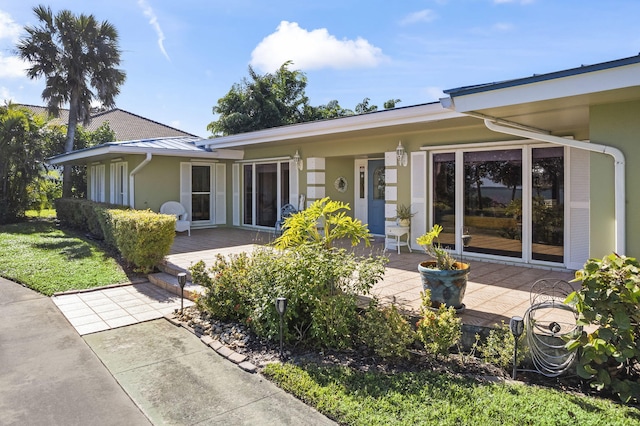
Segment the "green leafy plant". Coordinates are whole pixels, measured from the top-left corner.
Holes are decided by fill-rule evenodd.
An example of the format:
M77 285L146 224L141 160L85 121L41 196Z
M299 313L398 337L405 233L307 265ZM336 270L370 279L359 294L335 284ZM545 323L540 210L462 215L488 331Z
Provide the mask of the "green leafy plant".
M396 219L405 220L411 219L416 213L411 211L411 207L403 204L398 204L396 210Z
M598 326L592 333L583 332L578 336L568 341L566 347L570 350L582 350L577 365L577 372L580 377L590 380L591 386L598 390L611 389L623 401L640 400L640 364L638 360L640 356L640 309L640 265L635 258L611 254L601 259L589 259L581 270L577 271L575 281L582 281L582 288L568 296L565 302L574 306L579 313L578 324Z
M421 307L421 318L416 325L416 332L418 339L423 343L427 353L435 355L436 357L449 355L449 349L459 341L462 335L461 328L461 319L457 317L454 307L446 307L442 303L437 310L431 308L430 290L427 290L421 293L422 300Z
M416 242L421 245L427 254L436 259L436 268L442 270L453 270L458 269L458 265L456 259L445 249L441 245L438 240L438 238L443 229L442 225L434 224L431 230L417 238Z
M515 338L508 325L502 320L501 324L491 329L486 340L479 345L479 349L485 362L495 365L509 372L513 365L513 351ZM523 349L524 345L524 336L521 336L518 342L517 364L521 363L524 359L525 353Z
M343 238L349 238L353 246L357 245L360 241L364 241L366 246L370 245L369 239L371 235L367 226L360 221L347 215L350 208L348 204L325 197L312 203L308 208L286 218L283 224L284 233L274 241L275 248L284 249L305 244L318 244L326 249L331 248L336 240Z
M198 298L199 307L208 311L216 318L221 320L246 321L251 308L249 302L251 287L251 283L248 278L248 272L251 267L251 258L245 253L231 254L228 258L218 254L213 265L207 269L204 262L200 261L192 265L189 269L194 282L207 288L205 294Z
M412 329L410 324L393 304L380 308L378 300L374 298L370 304L362 319L360 327L360 337L370 349L379 356L383 358L409 358L408 346L415 341L415 333Z

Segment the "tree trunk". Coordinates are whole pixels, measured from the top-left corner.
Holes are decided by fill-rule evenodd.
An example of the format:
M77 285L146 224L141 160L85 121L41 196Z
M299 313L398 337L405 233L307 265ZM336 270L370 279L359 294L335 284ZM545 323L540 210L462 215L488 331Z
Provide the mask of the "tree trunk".
M78 96L72 94L69 109L69 116L67 128L67 135L65 145L65 154L74 150L74 141L78 118L77 114L78 100ZM72 165L65 165L63 169L63 197L68 198L72 196Z

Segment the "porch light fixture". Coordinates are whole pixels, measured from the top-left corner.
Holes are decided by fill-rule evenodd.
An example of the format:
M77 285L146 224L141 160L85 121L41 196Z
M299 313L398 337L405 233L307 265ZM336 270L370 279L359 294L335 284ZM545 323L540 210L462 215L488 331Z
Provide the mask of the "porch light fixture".
M398 166L402 165L400 166L406 167L408 162L408 156L406 151L401 142L400 140L396 149L397 162Z
M297 149L296 152L294 156L293 157L293 161L298 170L302 171L303 169L303 161Z
M177 274L178 283L181 289L181 309L180 313L182 314L183 313L184 295L184 288L186 284L187 278L187 274L183 272Z
M512 378L514 379L516 378L517 364L517 349L519 337L523 334L524 330L524 321L522 317L518 316L515 316L510 319L509 327L514 337L514 344L513 367Z
M278 313L280 317L280 357L282 360L283 354L283 318L287 308L287 299L283 297L278 297L275 302L275 306Z

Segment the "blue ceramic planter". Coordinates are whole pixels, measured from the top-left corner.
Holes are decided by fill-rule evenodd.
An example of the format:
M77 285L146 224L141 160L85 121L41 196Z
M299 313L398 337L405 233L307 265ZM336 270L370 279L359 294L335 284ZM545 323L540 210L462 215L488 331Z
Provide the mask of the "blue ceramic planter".
M436 262L432 261L421 262L418 267L421 276L423 289L431 291L431 299L433 307L437 307L443 304L446 306L452 306L457 310L463 309L463 300L467 285L467 280L470 269L470 264L457 262L456 265L462 269L447 270L430 269L435 268Z

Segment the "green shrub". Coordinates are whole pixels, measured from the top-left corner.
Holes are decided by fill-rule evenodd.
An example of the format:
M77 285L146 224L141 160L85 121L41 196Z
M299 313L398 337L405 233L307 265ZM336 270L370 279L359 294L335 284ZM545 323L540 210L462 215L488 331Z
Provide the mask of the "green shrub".
M424 345L426 352L433 355L437 358L441 355L446 357L449 353L449 349L459 341L462 335L461 328L461 319L456 316L455 310L452 306L446 307L442 303L437 310L431 309L430 291L428 290L422 293L421 318L416 325L416 331L418 338Z
M577 365L577 372L580 377L590 380L591 386L598 390L610 389L619 396L623 402L640 401L640 326L640 264L633 258L611 254L601 259L589 259L582 269L576 272L576 280L582 280L582 288L568 296L566 303L574 305L579 314L578 324L598 326L595 331L588 333L583 331L581 335L568 341L567 348L571 350L582 350Z
M68 198L55 199L56 216L62 226L68 228L82 230L88 230L87 223L87 219L81 207L82 204L88 202L87 200Z
M251 266L251 258L245 253L232 254L227 258L219 254L216 257L215 263L208 269L203 261L198 262L189 268L194 282L205 287L206 291L198 300L199 307L209 312L216 318L221 320L243 322L247 321L251 310L250 299L250 293L251 285L248 277Z
M482 354L484 361L502 368L508 372L513 366L513 351L515 338L508 325L501 321L500 325L495 327L490 330L487 339L479 345L479 349ZM517 364L521 363L524 359L525 355L524 349L524 335L519 338L518 345Z
M363 316L360 328L360 337L370 349L379 356L385 358L409 358L408 346L414 342L415 338L415 334L409 323L401 314L394 304L380 308L376 299L374 299Z
M274 306L274 299L281 296L288 298L288 308L286 314L286 327L284 336L287 341L302 343L318 347L335 348L344 348L352 345L357 325L357 296L368 294L372 286L383 277L386 257L360 257L344 249L326 249L314 244L306 244L283 252L265 248L254 252L250 280L254 285L252 294L254 310L251 319L255 332L267 338L276 338L279 332L279 318Z
M112 248L117 248L115 242L112 226L107 210L112 209L116 209L129 210L128 206L117 205L105 203L98 203L84 199L70 198L61 198L55 200L57 218L62 226L66 228L76 229L81 231L90 233L95 239L104 240Z
M168 254L175 235L175 216L158 214L148 210L144 211L134 210L122 210L110 209L108 213L113 226L115 240L118 250L126 261L135 266L139 271L149 272Z

